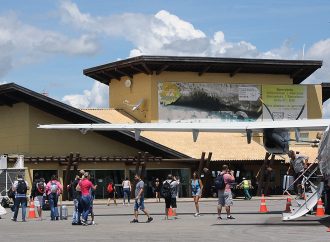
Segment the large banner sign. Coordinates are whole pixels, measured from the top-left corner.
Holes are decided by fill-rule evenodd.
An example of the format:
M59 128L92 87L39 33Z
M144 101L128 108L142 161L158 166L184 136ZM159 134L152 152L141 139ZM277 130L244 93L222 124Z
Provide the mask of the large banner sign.
M298 118L303 119L307 119L307 87L302 85L262 85L262 98L268 109L269 107L270 113L264 106L263 110L263 119L272 119L270 112L272 113L275 120L279 120L286 119L293 120Z
M261 85L208 83L195 83L173 82L158 82L158 103L159 121L174 122L183 121L187 122L194 121L229 121L254 121L261 117L262 113L262 104L260 100Z

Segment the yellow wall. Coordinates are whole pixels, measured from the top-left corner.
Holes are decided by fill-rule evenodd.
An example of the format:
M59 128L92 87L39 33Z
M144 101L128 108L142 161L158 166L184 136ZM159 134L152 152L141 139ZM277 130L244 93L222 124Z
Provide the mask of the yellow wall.
M132 81L132 85L129 89L125 85L125 80L131 79L127 77L123 77L120 81L116 80L112 80L109 85L110 99L110 108L123 109L138 119L143 122L149 122L158 121L158 82L166 82L170 81L181 82L191 82L236 83L265 84L292 84L292 79L287 75L252 74L238 74L232 77L225 73L206 73L201 76L194 72L168 72L164 71L159 75L148 75L140 73L134 76ZM130 104L136 104L142 97L145 101L144 104L141 108L142 112L139 110L133 112L128 105L123 104L124 100L128 100Z
M131 87L125 87L125 80L131 79L127 77L123 77L120 81L116 80L112 80L109 86L110 106L111 108L122 109L132 115L139 120L145 122L150 120L151 114L150 112L151 108L151 88L150 84L151 80L151 76L144 74L137 74L133 78ZM133 112L132 110L132 106L127 105L123 103L126 99L130 105L134 105L138 103L143 97L144 100L143 105L141 105L140 109Z
M12 153L16 154L17 153L24 152L28 151L29 145L29 106L23 103L19 103L14 105L13 107L4 106L0 106L0 153L10 154Z
M92 132L88 132L85 136L78 131L71 131L49 130L37 129L37 124L60 123L67 123L66 121L50 114L46 113L24 103L19 103L12 107L0 106L0 153L13 154L18 154L28 156L65 156L72 152L79 153L83 156L135 156L139 150Z

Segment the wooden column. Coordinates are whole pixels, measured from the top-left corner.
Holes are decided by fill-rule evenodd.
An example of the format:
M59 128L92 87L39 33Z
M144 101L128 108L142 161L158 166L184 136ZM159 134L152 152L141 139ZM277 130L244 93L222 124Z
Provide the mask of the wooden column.
M199 164L198 171L197 172L199 177L200 177L202 170L204 166L205 161L205 157L206 153L204 152L202 152L201 158Z
M65 178L63 180L63 192L62 197L63 201L69 200L68 199L68 195L67 186L69 183L69 174L73 161L73 153L70 153L68 160L68 165L67 163Z
M264 188L264 180L265 174L265 170L269 163L269 158L271 155L270 153L266 152L264 162L261 168L260 168L258 180L258 185L257 196L261 196L262 195L264 191L263 186Z
M212 176L212 174L210 168L210 163L212 155L212 152L209 152L207 159L205 163L204 172L204 182L203 197L210 197L211 195L211 190L213 181Z

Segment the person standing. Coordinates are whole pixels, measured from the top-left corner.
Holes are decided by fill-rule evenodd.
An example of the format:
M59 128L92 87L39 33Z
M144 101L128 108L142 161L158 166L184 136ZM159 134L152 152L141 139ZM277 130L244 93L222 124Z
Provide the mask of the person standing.
M32 187L31 194L31 198L34 202L34 204L37 209L38 214L40 222L42 219L42 211L43 197L45 193L46 187L45 181L44 178L39 178L39 176L36 172L35 177Z
M166 179L163 183L162 189L162 193L164 197L165 201L165 220L168 220L168 213L170 208L172 208L174 218L177 219L177 215L176 211L177 205L176 199L178 190L178 185L180 184L179 179L178 181L174 175L173 177L170 173L167 177L167 181Z
M47 183L46 188L46 192L48 196L51 212L51 219L52 221L57 220L59 220L58 205L58 200L61 193L62 195L63 189L63 188L61 184L58 180L57 175L52 175L51 180Z
M89 177L89 173L87 172L86 171L82 178L79 182L76 189L79 191L81 191L81 202L83 210L82 215L82 219L81 223L86 226L88 225L87 223L89 212L90 214L91 198L91 192L90 194L91 189L95 190L96 188L88 178Z
M13 187L13 191L15 191L15 200L14 204L15 208L14 217L13 215L12 221L17 221L17 218L20 205L22 208L22 221L25 222L26 222L26 212L27 202L27 198L26 194L28 189L29 191L29 186L27 182L27 181L24 180L22 175L20 174L18 174L17 179L14 183Z
M199 201L202 195L203 186L202 182L197 173L198 172L194 172L193 175L193 177L191 181L192 196L194 200L196 212L194 215L196 217L200 216L199 205Z
M220 179L218 180L220 180L222 175L224 184L224 188L218 190L218 219L220 220L222 219L221 214L222 208L224 205L227 213L227 219L235 219L231 214L231 207L233 204L232 194L231 189L231 184L235 182L234 173L234 171L230 171L227 165L223 165L222 168L222 172L218 175Z
M243 181L238 185L238 187L243 188L244 196L245 198L243 199L247 200L251 200L252 196L251 196L249 191L251 187L251 181L246 179L247 178L243 177Z
M290 159L290 165L287 171L287 174L290 174L290 170L293 169L295 174L294 178L297 180L296 190L299 197L303 197L303 183L302 185L303 179L303 174L308 165L308 156L303 155L301 154L297 154L292 150L291 149L288 153L288 155Z
M108 199L107 206L109 206L112 198L114 200L114 204L117 205L116 200L116 188L114 183L111 179L107 187L108 197Z
M129 179L126 177L124 181L122 182L123 192L123 205L126 205L126 199L127 197L128 205L130 205L131 187L131 184Z
M146 222L149 223L154 219L150 216L150 215L145 208L144 203L144 183L141 178L140 175L136 174L134 178L136 182L135 193L134 215L134 219L130 222L132 223L136 223L140 222L138 220L139 211L138 213L139 208L148 218Z
M79 207L79 203L81 198L81 192L76 190L76 188L80 180L80 176L78 175L76 175L75 179L70 185L71 192L73 200L74 206L74 208L72 216L72 225L81 225L81 221L80 219L81 215Z
M156 178L154 185L154 190L155 194L156 202L160 202L160 193L161 187L160 183L159 178Z

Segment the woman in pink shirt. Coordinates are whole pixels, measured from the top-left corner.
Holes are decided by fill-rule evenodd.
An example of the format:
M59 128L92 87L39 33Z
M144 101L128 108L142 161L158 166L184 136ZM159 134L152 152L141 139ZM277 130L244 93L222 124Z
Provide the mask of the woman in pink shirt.
M89 215L90 210L91 200L92 200L90 192L91 189L95 190L96 188L88 178L89 177L89 173L87 171L83 176L83 177L78 184L76 189L77 191L81 191L81 204L83 209L82 216L82 223L83 225L87 225L88 213Z
M63 188L61 184L58 180L57 175L53 175L51 178L51 180L47 183L46 188L46 193L48 196L51 212L51 220L59 220L58 205L58 199L63 190Z

